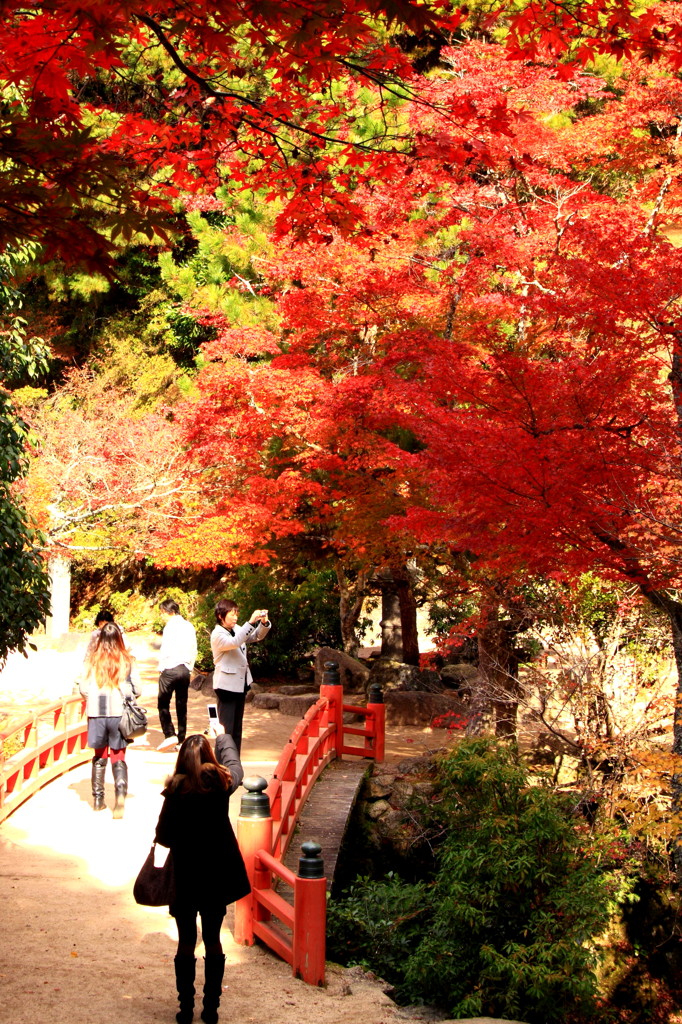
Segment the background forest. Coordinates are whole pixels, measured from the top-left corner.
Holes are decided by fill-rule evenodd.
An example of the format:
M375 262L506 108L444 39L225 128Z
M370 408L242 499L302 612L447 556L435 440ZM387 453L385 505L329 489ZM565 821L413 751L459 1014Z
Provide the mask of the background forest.
M21 647L49 610L48 567L58 562L72 572L72 625L85 628L105 604L127 629L155 629L157 598L170 594L201 627L210 621L214 595L228 591L244 606L268 606L279 626L262 671L292 674L320 644L358 652L367 597L394 599L402 627L402 661L419 664L415 610L427 604L439 643L430 665L471 660L479 668L466 719L448 724L514 742L520 716L529 715L546 748L548 772L529 766L538 801L525 810L527 767L481 747L514 811L554 833L557 872L591 859L574 830L590 828L602 865L574 898L581 907L557 970L587 980L559 996L575 1000L576 1015L597 1013L599 937L614 913L654 886L672 943L679 870L682 732L682 469L682 253L681 249L682 19L678 4L584 3L232 3L134 4L56 0L27 11L15 2L2 3L0 228L1 489L0 650ZM476 998L458 981L444 982L443 1006L541 1016L557 997L553 963L537 973L545 949L528 943L514 970L491 953L461 969L481 981ZM676 1000L667 945L658 967L646 952L650 997L636 1012L667 1021ZM428 884L447 901L463 901L466 854L444 843L443 862L463 887L455 897L435 873ZM414 999L433 989L424 963L439 959L432 948L417 954L400 984ZM549 808L539 793L565 788L560 751L572 758L573 812ZM446 787L444 822L480 813ZM434 918L434 941L452 952L452 935ZM450 782L473 770L473 762L443 769ZM629 1019L621 1009L598 1004L606 1019ZM515 995L501 1007L494 993L504 986ZM391 899L410 902L399 882Z

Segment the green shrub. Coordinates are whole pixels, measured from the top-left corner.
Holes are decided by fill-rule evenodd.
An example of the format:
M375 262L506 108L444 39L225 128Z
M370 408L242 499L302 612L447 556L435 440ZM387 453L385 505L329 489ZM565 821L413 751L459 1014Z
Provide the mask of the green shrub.
M331 950L345 962L363 962L384 974L404 1001L436 1003L455 1017L489 1016L522 1019L533 1024L566 1021L593 1008L597 992L598 937L604 931L616 904L626 898L632 885L625 869L611 870L597 856L601 840L574 816L572 806L543 785L530 786L527 771L513 748L484 738L464 741L439 762L441 793L433 808L443 832L433 884L412 886L392 879L371 883L363 879L331 908ZM375 955L374 938L367 921L383 921L382 941Z
M346 892L342 900L330 900L328 907L327 929L329 934L328 956L344 963L359 964L391 980L400 978L407 960L422 936L431 909L427 883L409 884L391 871L382 882L361 876Z
M265 642L252 645L249 651L249 662L254 674L290 673L305 661L316 647L326 645L338 648L341 639L335 574L331 571L303 570L292 580L282 576L276 568L256 568L244 567L238 570L235 582L221 590L203 596L198 602L197 610L192 620L197 630L198 654L197 666L207 671L213 668L210 646L210 634L215 625L214 608L216 601L223 597L236 601L239 607L239 622L245 622L254 609L267 607L273 627Z
M153 606L150 600L131 590L110 593L107 604L114 615L115 619L123 629L132 631L150 628L150 623L153 613Z
M80 609L76 615L72 616L70 622L70 629L76 631L88 631L94 629L94 624L95 618L102 607L98 602L94 604Z
M166 598L174 599L178 604L182 615L192 621L198 605L198 595L196 591L190 591L175 587L168 587L155 596L145 596L132 590L110 592L105 600L82 609L71 619L71 628L75 630L90 630L94 628L94 621L98 612L104 608L112 612L116 621L127 631L143 630L161 633L163 626L159 611L159 603Z
M144 596L131 590L112 592L101 602L82 609L72 619L72 628L85 631L93 628L96 614L102 607L112 611L117 622L126 630L146 630L160 633L163 627L158 604L166 598L176 600L182 615L194 624L197 632L198 654L196 668L212 672L213 665L210 647L210 635L215 625L214 606L218 599L227 597L236 601L240 611L240 622L245 622L255 608L267 608L274 627L264 643L251 646L248 660L255 674L288 674L307 660L314 649L323 645L338 647L341 643L336 578L334 572L303 569L294 578L285 576L278 567L254 569L242 566L237 572L234 581L221 589L200 596L196 590L167 587L153 596Z
M110 592L106 600L81 609L71 620L71 628L75 630L90 630L94 628L95 617L100 610L105 609L112 612L117 623L126 631L145 630L151 629L154 618L154 606L151 600L131 590Z
M200 601L198 593L193 590L187 590L177 587L168 587L157 595L156 601L153 606L153 616L151 622L151 628L154 632L161 633L163 629L164 623L159 610L159 604L166 599L174 600L178 605L182 616L190 621L194 621Z

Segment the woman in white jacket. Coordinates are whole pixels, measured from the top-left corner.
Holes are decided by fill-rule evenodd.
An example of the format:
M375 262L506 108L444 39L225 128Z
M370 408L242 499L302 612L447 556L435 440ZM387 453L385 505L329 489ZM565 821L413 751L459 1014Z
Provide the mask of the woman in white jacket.
M237 625L238 607L235 601L222 599L215 606L216 627L212 631L210 640L214 664L213 686L218 706L218 718L226 733L232 737L239 753L241 749L242 729L245 697L252 680L246 653L246 645L259 641L267 635L271 627L267 610L257 610L253 612L248 622L241 626Z
M96 640L88 647L79 684L80 693L87 698L88 746L94 749L92 764L92 783L93 805L95 810L105 809L104 784L107 762L110 757L115 786L114 818L122 818L128 785L127 765L125 759L127 743L119 729L124 697L132 695L139 696L141 691L134 667L134 658L126 648L117 624L107 622L102 627Z

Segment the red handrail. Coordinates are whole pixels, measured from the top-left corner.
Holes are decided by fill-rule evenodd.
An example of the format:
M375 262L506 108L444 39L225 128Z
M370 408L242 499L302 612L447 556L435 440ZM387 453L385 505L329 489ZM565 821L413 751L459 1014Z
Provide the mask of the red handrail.
M348 755L383 760L385 717L380 693L365 707L343 703L343 688L332 674L331 681L322 684L320 697L295 727L283 751L269 784L263 779L250 781L251 797L259 790L262 810L253 811L257 804L253 800L246 812L244 799L238 825L238 836L252 887L252 894L237 903L235 915L235 940L249 945L258 937L291 965L294 974L310 984L324 984L326 912L326 882L321 870L312 877L296 875L282 864L304 804L317 778L331 760ZM294 889L293 906L272 890L273 875ZM349 712L365 718L364 729L345 725L344 714ZM345 744L344 739L346 733L363 736L362 747ZM275 917L284 930L271 920Z
M281 755L266 792L270 802L273 831L271 853L281 860L286 853L301 810L315 782L324 768L337 754L334 742L336 729L329 719L329 702L322 696L307 712L295 728Z
M5 732L0 733L0 822L6 819L17 807L54 778L91 759L92 753L87 747L87 720L85 714L86 700L80 696L70 696L22 719Z

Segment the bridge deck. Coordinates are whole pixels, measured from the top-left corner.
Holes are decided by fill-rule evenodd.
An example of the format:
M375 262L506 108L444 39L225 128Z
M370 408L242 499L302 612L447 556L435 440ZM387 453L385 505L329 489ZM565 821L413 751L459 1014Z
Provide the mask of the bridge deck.
M302 811L299 822L283 862L292 871L297 872L301 842L317 841L322 848L328 892L332 886L339 853L351 812L370 763L363 759L348 761L333 761L324 771L314 787ZM290 891L286 885L282 894L286 899Z

